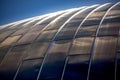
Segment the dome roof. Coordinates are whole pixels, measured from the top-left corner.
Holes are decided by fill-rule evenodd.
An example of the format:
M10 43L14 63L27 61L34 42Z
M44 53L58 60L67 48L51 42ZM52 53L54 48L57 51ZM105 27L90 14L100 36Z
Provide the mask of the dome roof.
M0 80L120 80L120 24L120 2L119 2L115 4L111 3L107 3L102 5L96 4L98 5L87 6L60 11L31 18L19 21L4 25L0 26Z

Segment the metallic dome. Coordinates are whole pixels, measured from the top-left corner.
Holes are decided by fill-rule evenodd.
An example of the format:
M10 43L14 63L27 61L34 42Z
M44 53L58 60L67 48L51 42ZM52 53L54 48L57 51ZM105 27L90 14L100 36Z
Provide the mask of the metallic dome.
M87 6L60 11L27 19L0 26L0 80L120 80L120 2L114 4L112 3L107 3L102 5L96 4L98 5Z

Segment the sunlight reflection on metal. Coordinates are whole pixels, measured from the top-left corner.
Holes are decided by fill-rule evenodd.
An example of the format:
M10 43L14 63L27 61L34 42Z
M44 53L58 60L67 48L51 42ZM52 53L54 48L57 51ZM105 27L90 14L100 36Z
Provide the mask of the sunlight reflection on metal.
M108 3L100 5L88 6L66 10L38 16L31 18L14 22L9 24L3 25L0 28L0 79L5 80L44 80L48 79L53 80L80 80L78 79L87 80L115 80L120 77L119 76L120 71L119 70L120 67L119 62L120 64L118 53L120 53L120 40L119 36L120 28L120 2L119 2L115 4L111 3Z

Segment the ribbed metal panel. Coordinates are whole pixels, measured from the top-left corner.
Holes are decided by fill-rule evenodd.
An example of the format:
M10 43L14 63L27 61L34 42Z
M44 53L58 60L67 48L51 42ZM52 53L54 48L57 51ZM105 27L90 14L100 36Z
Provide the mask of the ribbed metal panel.
M120 80L120 40L119 36L120 32L120 2L116 3L117 4L108 3L101 5L96 5L88 6L61 11L40 16L15 22L6 25L0 26L0 80Z

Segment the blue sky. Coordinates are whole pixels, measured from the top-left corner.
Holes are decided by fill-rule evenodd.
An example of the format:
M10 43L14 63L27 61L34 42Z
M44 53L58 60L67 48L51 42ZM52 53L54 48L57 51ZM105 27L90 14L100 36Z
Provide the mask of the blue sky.
M113 2L114 3L120 1L120 0L0 0L0 25L6 24L9 23L20 20L32 17L41 15L49 13L58 11L63 10L64 10L77 7L86 6L92 5L95 4L101 4L109 2Z

